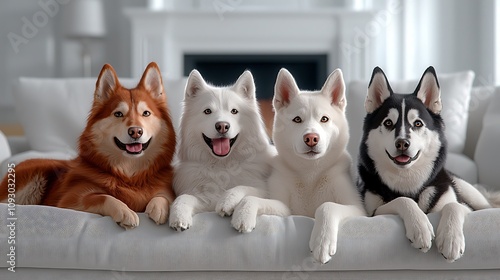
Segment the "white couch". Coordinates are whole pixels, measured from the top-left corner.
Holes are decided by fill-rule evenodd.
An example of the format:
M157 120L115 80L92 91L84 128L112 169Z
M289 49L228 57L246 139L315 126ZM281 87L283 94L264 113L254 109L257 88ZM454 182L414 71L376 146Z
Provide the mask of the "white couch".
M108 217L70 210L41 206L15 206L16 231L9 230L7 216L8 204L0 204L0 279L170 279L174 278L197 279L328 279L337 278L360 279L498 279L500 274L500 209L490 209L471 213L465 221L466 250L464 256L453 264L447 263L434 247L425 254L413 248L406 238L402 221L396 216L388 215L384 216L353 218L343 224L339 233L338 251L330 263L323 265L313 262L307 246L314 219L300 216L287 217L263 216L258 219L258 227L250 234L241 234L232 229L229 218L222 218L214 213L197 214L194 218L194 227L179 234L165 225L157 226L144 215L140 214L140 227L125 232ZM21 78L15 90L16 108L19 120L25 130L25 138L7 138L0 134L0 160L4 174L8 163L17 163L27 158L38 157L72 158L75 154L76 140L83 128L90 105L95 79L45 79ZM500 151L496 145L500 136L500 88L471 88L473 75L470 71L451 75L439 75L443 93L444 117L447 122L450 151L448 166L452 171L473 183L478 183L492 189L500 190L498 179ZM363 104L367 81L353 82L348 85L348 115L351 132L350 152L356 157L364 114ZM174 121L178 123L185 80L175 81L165 79L165 86ZM16 273L8 271L11 249L7 239L13 235L15 242ZM411 92L416 85L416 81L392 82L394 89ZM439 214L429 214L430 219L436 230ZM121 80L125 85L132 86L136 80Z

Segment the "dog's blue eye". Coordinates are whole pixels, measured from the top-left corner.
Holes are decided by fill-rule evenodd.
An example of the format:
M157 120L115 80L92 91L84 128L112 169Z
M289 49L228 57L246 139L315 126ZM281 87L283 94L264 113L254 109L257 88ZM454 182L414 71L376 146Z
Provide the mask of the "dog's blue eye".
M388 128L392 127L393 125L393 124L392 120L388 120L384 121L383 125Z
M144 111L142 115L145 117L147 117L151 115L151 112L149 111Z
M423 122L419 120L417 120L414 122L414 126L418 128L423 126Z
M206 109L203 111L205 115L206 113L207 115L212 113L211 109Z
M293 120L293 122L297 123L301 123L302 121L302 119L298 116L296 116Z
M237 114L238 112L238 110L236 109L232 109L231 112L233 114Z
M119 111L118 111L114 113L114 116L118 118L123 117L123 113Z
M329 121L329 118L325 116L323 116L320 121L323 123L325 123Z

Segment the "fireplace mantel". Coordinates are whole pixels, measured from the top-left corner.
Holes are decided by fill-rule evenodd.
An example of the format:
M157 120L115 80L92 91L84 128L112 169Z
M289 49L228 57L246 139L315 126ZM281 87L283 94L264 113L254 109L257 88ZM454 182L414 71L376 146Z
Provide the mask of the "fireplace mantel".
M132 76L139 76L150 61L157 61L167 77L176 78L183 76L183 59L186 54L326 54L328 58L327 64L328 72L341 67L347 82L351 79L366 79L374 64L375 52L380 36L371 36L364 30L375 23L375 11L358 11L336 8L293 10L236 9L222 14L208 10L151 10L143 8L128 8L123 11L131 22Z

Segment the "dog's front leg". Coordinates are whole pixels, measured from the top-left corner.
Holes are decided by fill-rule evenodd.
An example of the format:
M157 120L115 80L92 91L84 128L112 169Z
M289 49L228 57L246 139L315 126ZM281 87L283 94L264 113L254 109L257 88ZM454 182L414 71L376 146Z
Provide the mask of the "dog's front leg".
M399 197L377 208L374 215L393 214L399 215L403 220L406 231L406 236L410 241L413 247L418 249L426 253L432 246L432 240L434 237L434 232L433 227L425 213L420 209L418 205L413 199L405 197Z
M166 223L168 217L170 206L172 202L171 197L173 197L163 193L159 193L152 198L147 205L145 211L149 218L153 220L158 225Z
M190 228L192 225L192 219L195 214L208 210L205 204L195 196L187 194L184 194L177 197L172 204L170 211L169 220L169 226L177 231L183 231Z
M130 209L126 204L112 196L106 194L96 193L91 193L77 198L77 200L72 196L67 196L62 198L57 207L69 208L88 212L98 214L105 216L109 216L122 227L126 229L133 229L139 225L139 218L136 212Z
M467 207L456 202L452 202L445 205L441 211L441 218L437 228L436 243L438 250L449 263L454 262L462 256L465 250L465 238L463 232L463 228L465 217L471 210Z
M267 197L266 191L253 187L240 185L232 188L224 192L220 200L217 202L215 210L219 215L223 217L232 215L237 205L241 202L244 197L248 196L263 197Z
M245 196L236 207L231 222L234 228L240 232L245 233L251 232L256 226L256 220L258 216L266 214L268 215L287 216L291 215L290 209L282 202L278 200L269 199L265 199L260 197L250 196Z
M344 205L331 202L325 202L316 209L315 214L315 221L309 242L309 246L314 258L324 264L331 260L332 256L336 253L337 247L337 240L340 223L346 218L356 216L365 216L366 214L363 209L353 205Z

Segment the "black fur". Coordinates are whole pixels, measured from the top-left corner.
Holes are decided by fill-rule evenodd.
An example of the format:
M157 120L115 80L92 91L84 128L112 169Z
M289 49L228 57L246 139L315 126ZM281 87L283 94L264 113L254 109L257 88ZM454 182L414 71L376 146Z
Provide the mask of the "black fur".
M436 189L428 204L428 209L423 209L426 214L431 210L450 186L455 189L455 183L452 175L444 168L447 150L446 149L447 144L444 132L445 127L441 116L430 111L417 96L422 83L422 78L413 94L398 94L393 92L386 78L387 87L390 93L390 97L383 101L381 105L371 113L367 114L364 121L363 132L363 136L360 145L358 172L359 172L358 186L364 198L367 191L380 196L385 204L397 198L403 196L415 200L418 204L421 193L427 188L432 187ZM441 146L438 155L435 159L433 169L429 177L420 188L411 194L402 193L395 191L385 184L380 177L375 167L374 161L368 154L368 148L366 143L369 132L380 127L383 121L387 116L390 109L393 108L400 110L400 105L405 99L406 109L416 109L422 112L419 116L430 130L437 131L441 142ZM375 74L384 72L378 67L374 69L370 82L370 86L373 81ZM429 67L424 74L430 72L436 77L434 68ZM400 127L401 117L395 125L395 129ZM400 116L406 117L406 112L400 112ZM400 131L396 131L397 136Z

